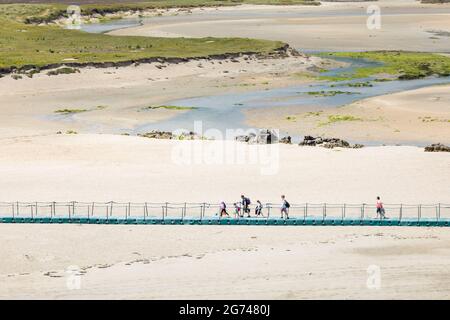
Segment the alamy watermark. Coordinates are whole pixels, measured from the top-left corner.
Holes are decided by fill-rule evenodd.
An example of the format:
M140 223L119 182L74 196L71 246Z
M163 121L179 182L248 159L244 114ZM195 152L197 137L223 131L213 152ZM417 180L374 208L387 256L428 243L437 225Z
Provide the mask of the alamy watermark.
M373 290L379 290L381 287L381 268L377 265L369 265L367 269L368 279L367 277L366 285L368 289Z
M196 121L194 124L194 131L199 139L178 142L173 146L171 156L172 162L177 165L248 165L258 167L261 175L274 175L279 172L280 162L280 147L278 143L279 134L278 130L272 130L268 133L257 129L226 129L225 133L217 129L213 128L203 131L203 125L201 121ZM247 137L250 139L249 143L235 141L235 137ZM180 129L173 132L174 136L181 136L186 130Z
M68 17L67 21L66 19L66 24L68 29L81 29L82 22L81 15L81 10L80 6L76 5L69 5L66 10Z
M73 265L66 268L66 286L68 290L77 290L81 289L81 268L78 266Z
M380 6L376 5L369 5L366 11L369 16L366 21L366 25L369 30L377 30L381 29L381 10Z

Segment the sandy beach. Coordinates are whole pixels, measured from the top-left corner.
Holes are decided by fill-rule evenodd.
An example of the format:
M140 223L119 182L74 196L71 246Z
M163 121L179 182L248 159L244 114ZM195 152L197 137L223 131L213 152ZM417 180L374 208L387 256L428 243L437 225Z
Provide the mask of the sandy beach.
M450 143L450 85L440 85L364 99L342 107L322 109L317 112L317 108L299 107L266 108L263 113L260 109L249 109L245 111L249 125L259 125L271 128L281 128L290 134L297 135L304 133L329 137L339 137L355 141L362 141L377 143L395 144L400 142L407 143L419 143L423 145L438 142L446 144ZM350 116L358 120L352 121L341 121L329 124L328 116Z
M450 235L446 229L428 228L304 227L283 227L141 226L0 225L2 237L0 272L0 297L10 299L18 298L91 299L324 299L450 299L449 266L450 261ZM373 269L380 277L380 282L370 282Z
M450 203L448 188L448 178L450 174L450 155L446 153L425 153L421 147L369 147L361 149L328 149L290 145L254 146L232 141L198 141L157 140L132 136L82 134L74 135L63 134L31 137L3 138L0 149L1 201L70 201L175 202L208 202L217 205L221 200L232 202L238 201L241 193L247 194L255 201L278 203L281 194L286 194L293 203L374 203L374 196L381 195L386 203Z
M193 10L191 14L146 19L141 26L111 31L110 35L205 37L209 36L262 38L285 41L301 53L280 59L256 59L245 55L234 59L200 59L178 64L154 63L115 68L81 68L78 73L47 76L46 71L17 80L8 75L0 79L0 202L22 201L139 202L236 202L244 194L263 203L279 203L283 193L291 203L375 203L377 195L387 204L419 204L450 203L450 152L426 153L422 146L429 143L450 143L450 85L436 85L363 99L344 106L319 110L303 105L242 108L242 123L260 128L275 128L292 135L310 134L336 137L371 145L360 149L301 147L297 144L251 145L231 140L156 140L137 136L139 129L148 124L158 124L187 114L193 110L155 107L170 106L176 100L192 98L212 98L206 103L213 105L217 96L225 101L210 113L219 112L221 107L240 107L229 98L247 92L255 102L267 90L312 86L321 70L348 66L343 63L304 54L319 51L408 50L449 53L450 4L426 5L413 0L383 1L373 3L346 3L325 2L320 6L246 6ZM450 299L450 234L447 228L409 227L336 227L214 226L62 225L0 224L0 299L403 299ZM372 4L378 4L382 11L382 28L371 30L366 27L366 8ZM379 271L381 281L375 289L370 284L372 270ZM333 115L354 117L354 121L326 122ZM63 109L80 111L67 114L56 113ZM436 212L424 210L424 216L434 217ZM273 101L288 100L289 94Z

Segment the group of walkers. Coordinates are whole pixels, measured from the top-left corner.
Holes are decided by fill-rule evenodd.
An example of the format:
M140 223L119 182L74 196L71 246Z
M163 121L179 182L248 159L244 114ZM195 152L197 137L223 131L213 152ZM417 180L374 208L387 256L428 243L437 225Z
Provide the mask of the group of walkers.
M241 195L241 201L233 203L234 209L234 218L243 218L246 214L248 219L251 217L251 210L250 208L251 202L250 198L245 196L246 195ZM280 208L281 219L285 218L289 220L289 212L290 204L286 199L285 195L281 195L281 200L282 200ZM378 195L376 203L376 210L377 218L380 217L380 219L386 219L385 210L382 201ZM254 211L255 217L265 217L263 213L263 205L260 200L256 200L256 206ZM227 210L227 206L225 202L221 201L219 206L220 210L219 217L231 217Z
M251 211L250 206L251 202L250 198L245 196L246 195L241 195L241 201L233 203L234 209L233 213L235 218L241 217L242 219L246 214L249 219L251 216ZM289 202L286 200L284 195L281 196L282 202L280 208L281 218L289 219L288 213L290 206ZM260 200L257 200L255 209L254 213L256 217L264 217L263 210L263 205ZM219 217L231 217L227 210L226 202L222 201L219 206L220 210Z

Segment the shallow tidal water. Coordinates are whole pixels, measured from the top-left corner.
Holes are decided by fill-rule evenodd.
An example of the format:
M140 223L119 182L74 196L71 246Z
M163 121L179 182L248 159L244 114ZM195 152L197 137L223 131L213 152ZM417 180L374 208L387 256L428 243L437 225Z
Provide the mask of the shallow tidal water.
M245 125L245 117L242 111L248 108L290 107L302 110L307 106L309 111L317 111L346 105L356 101L376 96L421 88L434 85L450 83L450 77L431 77L423 79L407 80L398 80L378 82L371 78L364 78L347 81L321 81L282 88L250 91L247 92L194 97L166 102L166 105L196 108L169 119L136 127L132 133L142 133L154 130L174 131L178 130L193 131L208 136L207 130L216 129L226 138L226 130L244 129L242 130L255 129ZM156 19L170 22L181 17L171 16L160 17L125 19L114 20L104 23L82 25L82 31L98 33L140 25L149 19ZM333 69L321 74L325 76L339 76L347 74L360 67L377 65L377 63L360 59L344 58L333 58L337 60L347 62L349 66ZM230 11L225 13L227 17L235 15L237 17L274 15L273 13L263 12ZM341 91L346 93L327 96L317 96L308 93L319 91ZM293 13L280 12L281 16L317 15L317 13L306 12L302 13L297 12ZM358 83L370 81L371 86L357 87L349 87L348 83ZM213 19L224 15L224 13L208 12L207 17ZM381 145L383 142L351 141L371 145ZM194 19L199 15L206 15L201 12L194 15L183 16L183 19ZM295 142L300 140L300 136L292 138ZM321 52L306 52L312 54L316 54ZM323 12L322 16L327 16L327 12ZM355 11L355 15L362 14Z

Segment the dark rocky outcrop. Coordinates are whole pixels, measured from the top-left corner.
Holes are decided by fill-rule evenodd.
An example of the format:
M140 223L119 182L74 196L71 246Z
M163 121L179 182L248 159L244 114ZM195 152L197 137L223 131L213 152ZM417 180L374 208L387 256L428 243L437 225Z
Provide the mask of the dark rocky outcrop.
M356 144L352 145L348 142L344 140L337 138L327 138L319 137L305 136L303 141L298 144L301 146L318 146L331 149L334 148L340 147L341 148L360 148L365 147L361 144Z
M291 136L287 136L282 138L281 138L279 142L282 143L286 144L290 144L292 143L291 138Z
M206 138L194 132L183 132L180 134L175 134L171 132L167 131L151 130L153 131L145 133L139 134L138 135L138 136L147 138L156 139L168 139L187 140L205 140Z
M244 142L251 144L274 144L280 142L279 138L276 132L272 130L266 129L261 129L258 133L254 133L252 132L247 135L243 135L235 137L236 142L237 141Z
M173 139L174 137L172 133L173 132L169 132L163 131L153 130L153 131L141 134L138 134L138 136L147 138L156 139Z
M425 147L425 152L450 152L450 147L442 144L440 143L436 143L438 144L432 144L428 146Z

